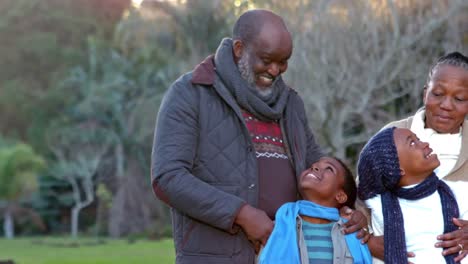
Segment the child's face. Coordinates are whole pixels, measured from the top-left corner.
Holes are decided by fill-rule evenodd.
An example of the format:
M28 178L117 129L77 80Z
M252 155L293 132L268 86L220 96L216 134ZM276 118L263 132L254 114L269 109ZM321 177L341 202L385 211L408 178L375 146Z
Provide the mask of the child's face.
M397 150L401 171L402 173L400 181L400 186L405 186L419 183L429 176L432 172L435 169L440 165L440 161L438 160L437 155L432 153L432 149L430 148L428 143L420 141L418 137L408 129L398 128L394 130L394 139Z
M346 202L347 197L342 201L337 202L336 197L338 195L346 195L343 190L343 186L345 181L345 170L339 162L333 158L327 157L323 157L309 168L302 172L299 181L299 188L304 200L314 201L315 203L331 207L336 207L338 204Z

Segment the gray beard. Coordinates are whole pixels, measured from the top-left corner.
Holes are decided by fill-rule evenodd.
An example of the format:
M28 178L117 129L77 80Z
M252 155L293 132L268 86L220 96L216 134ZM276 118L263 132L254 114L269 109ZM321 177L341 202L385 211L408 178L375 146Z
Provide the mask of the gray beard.
M241 57L238 62L238 67L241 77L248 83L249 87L249 89L255 90L261 97L269 97L272 93L273 92L272 85L269 87L262 88L257 86L255 82L255 75L249 62L250 56L249 52L245 51Z

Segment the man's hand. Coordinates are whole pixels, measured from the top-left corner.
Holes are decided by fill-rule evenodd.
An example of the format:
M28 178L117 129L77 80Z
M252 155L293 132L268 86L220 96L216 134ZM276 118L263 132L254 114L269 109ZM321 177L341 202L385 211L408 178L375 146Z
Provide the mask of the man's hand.
M264 211L258 209L253 207L246 203L240 210L235 220L235 224L239 225L243 230L247 237L252 243L257 254L261 246L265 246L266 243L273 229L274 223L267 215Z
M444 256L456 253L460 253L453 261L458 262L465 258L468 254L468 221L460 219L455 218L452 220L455 225L459 227L459 229L452 232L440 235L436 238L441 241L435 244L435 248L446 248L442 253Z
M340 216L348 220L344 225L345 228L343 230L345 234L353 233L358 231L357 236L361 241L361 243L366 243L370 237L370 235L367 229L368 224L365 215L361 211L357 210L353 210L346 206L345 206L340 209Z
M384 236L376 236L372 235L368 242L368 246L372 256L381 260L384 261ZM407 252L407 256L408 258L415 257L415 254L412 252ZM412 264L412 261L407 263Z

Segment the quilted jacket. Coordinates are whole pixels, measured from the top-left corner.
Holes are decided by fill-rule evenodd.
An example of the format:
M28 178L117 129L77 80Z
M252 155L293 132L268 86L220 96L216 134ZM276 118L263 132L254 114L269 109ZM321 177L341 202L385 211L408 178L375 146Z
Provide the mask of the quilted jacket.
M165 95L158 114L152 153L152 185L156 196L171 207L173 231L177 263L214 263L218 264L229 263L254 263L255 257L253 248L240 228L234 224L234 219L244 202L256 207L258 194L257 171L257 162L254 148L239 107L231 95L216 74L212 55L190 72L182 76L173 83ZM290 158L300 170L296 171L296 175L322 156L321 152L307 124L303 103L295 91L290 93L295 103L286 107L295 107L303 122L292 127L284 127L286 122L280 120L283 131L288 137L294 135L297 146L288 146Z

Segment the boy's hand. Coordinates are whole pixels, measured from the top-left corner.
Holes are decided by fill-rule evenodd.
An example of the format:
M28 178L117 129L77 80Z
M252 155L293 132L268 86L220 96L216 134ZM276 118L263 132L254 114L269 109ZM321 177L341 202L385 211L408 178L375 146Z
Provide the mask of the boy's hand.
M436 243L435 246L437 248L445 248L445 250L441 253L445 256L450 254L459 253L459 255L453 261L458 262L465 258L468 254L468 221L460 219L455 218L452 220L455 225L459 227L459 229L452 232L437 236L437 239L442 241Z

